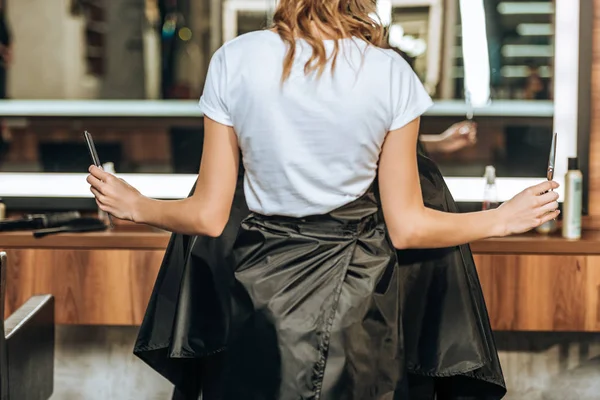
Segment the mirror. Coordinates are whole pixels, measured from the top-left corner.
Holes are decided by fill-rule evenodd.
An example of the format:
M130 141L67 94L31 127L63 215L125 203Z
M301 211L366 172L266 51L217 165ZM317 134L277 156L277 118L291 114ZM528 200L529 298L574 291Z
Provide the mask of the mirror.
M212 53L221 43L241 34L266 27L275 5L275 0L71 0L67 6L58 6L50 2L38 2L34 11L31 3L15 0L4 0L6 4L6 19L14 42L7 84L9 99L198 99L203 85L203 77ZM492 97L497 100L551 100L553 96L552 82L554 59L554 0L523 1L485 0L484 4L491 69ZM390 45L404 54L435 99L462 99L464 95L464 71L459 0L384 0L380 3L389 3Z
M151 174L157 179L196 174L202 141L202 119L197 105L211 54L226 40L268 26L276 0L71 0L67 8L39 2L39 8L33 11L29 2L6 0L6 18L15 41L7 77L9 102L0 102L0 117L5 117L0 144L0 173L81 173L89 163L81 134L84 128L93 132L101 159L114 162L118 173L131 174L132 184L138 175ZM379 16L390 23L389 44L411 64L436 103L421 121L423 135L438 136L469 116L478 124L477 143L451 152L432 152L458 201L477 201L481 195L472 185L479 185L486 165L496 166L503 199L544 176L552 131L560 133L556 177L563 177L567 156L587 157L577 147L588 143L580 133L589 117L579 99L589 81L589 73L581 73L591 61L580 61L588 52L580 49L591 41L579 41L583 30L591 30L591 0L378 0ZM470 86L472 109L465 101L469 79L478 74L480 79ZM475 2L481 6L478 12L467 12ZM482 89L481 94L473 93L473 88ZM187 193L188 186L178 191Z

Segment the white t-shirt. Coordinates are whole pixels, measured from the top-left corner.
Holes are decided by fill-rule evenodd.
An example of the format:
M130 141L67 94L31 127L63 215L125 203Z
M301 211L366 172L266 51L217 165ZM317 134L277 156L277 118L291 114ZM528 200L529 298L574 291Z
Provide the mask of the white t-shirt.
M245 169L244 188L249 210L260 214L297 217L324 214L353 201L365 193L375 179L382 145L388 131L400 128L421 115L433 104L416 75L402 57L393 51L377 48L359 39L351 38L339 40L340 48L333 76L329 67L319 79L316 73L305 75L303 67L312 54L312 48L303 40L298 40L295 61L289 78L281 87L280 83L287 46L275 32L264 30L243 35L223 45L212 57L200 105L204 115L219 123L233 127L237 135ZM325 41L329 55L333 49L334 41Z

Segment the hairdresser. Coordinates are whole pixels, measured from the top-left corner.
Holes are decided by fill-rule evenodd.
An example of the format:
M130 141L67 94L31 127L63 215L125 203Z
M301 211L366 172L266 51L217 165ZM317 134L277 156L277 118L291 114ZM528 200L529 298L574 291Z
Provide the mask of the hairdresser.
M116 217L195 237L188 244L210 237L215 253L184 253L185 242L171 253L177 258L171 265L198 279L183 281L194 285L176 285L169 298L154 295L146 316L138 343L146 363L161 356L159 372L181 387L203 376L202 400L365 400L418 399L408 394L407 374L434 358L436 367L420 372L448 383L447 396L437 392L428 399L500 399L505 391L500 367L490 373L489 360L497 357L485 308L466 303L457 307L470 315L471 325L453 323L435 341L416 325L403 327L406 287L413 283L395 249L417 249L434 256L433 248L450 248L480 239L526 232L558 216L557 183L545 181L520 193L496 209L472 213L444 212L425 207L416 149L421 116L433 103L416 75L400 56L386 48L382 25L370 16L376 11L373 0L279 0L271 29L245 34L223 45L212 57L200 105L204 115L204 148L195 192L187 199L168 201L149 199L124 181L92 165L87 180L100 208ZM473 275L470 282L455 300L469 300L479 288ZM198 377L180 373L186 364L198 363ZM238 189L239 163L245 167L244 184ZM419 336L418 345L406 346L405 337ZM417 291L422 304L431 304L427 293ZM414 353L430 349L414 365ZM163 270L156 284L168 281ZM245 214L241 223L230 216Z

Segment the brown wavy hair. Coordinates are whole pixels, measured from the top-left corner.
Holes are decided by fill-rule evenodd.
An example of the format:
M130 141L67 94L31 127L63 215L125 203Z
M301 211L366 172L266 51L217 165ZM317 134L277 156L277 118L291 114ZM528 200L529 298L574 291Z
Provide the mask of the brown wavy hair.
M316 71L320 77L331 59L333 72L339 51L339 42L335 40L334 50L330 57L327 56L323 40L324 35L328 39L338 39L355 37L370 43L375 46L380 47L386 45L384 29L378 20L372 18L370 14L376 12L376 0L279 0L273 19L273 29L289 47L283 65L282 84L290 75L296 51L296 39L300 38L305 40L313 49L312 55L305 65L304 70L306 74Z

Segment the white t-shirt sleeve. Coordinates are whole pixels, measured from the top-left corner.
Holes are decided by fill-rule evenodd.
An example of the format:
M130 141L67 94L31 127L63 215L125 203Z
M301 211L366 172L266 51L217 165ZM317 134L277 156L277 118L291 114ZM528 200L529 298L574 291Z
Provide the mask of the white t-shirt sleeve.
M232 120L229 111L227 100L227 69L223 46L215 52L211 59L202 96L201 96L199 104L204 115L221 124L229 126L233 126Z
M392 103L393 111L392 122L390 126L389 131L400 129L418 117L419 117L433 105L433 101L426 91L423 85L417 76L405 60L399 59L394 64L394 69L392 72Z

